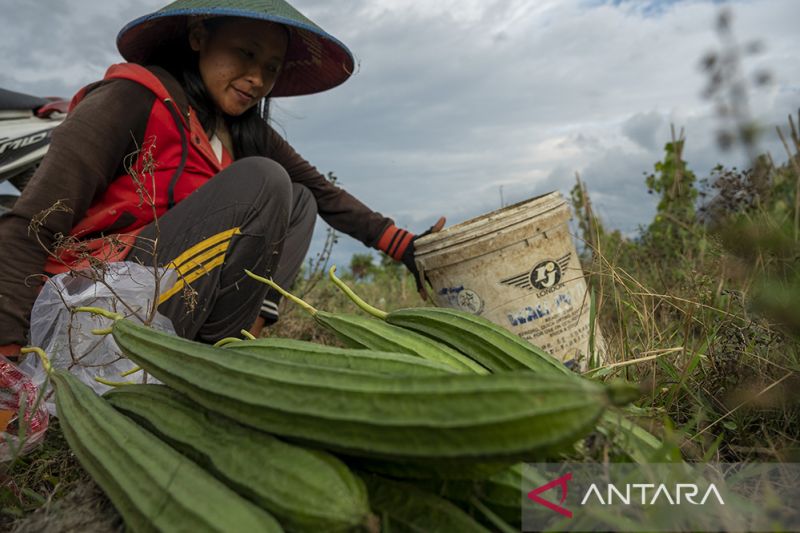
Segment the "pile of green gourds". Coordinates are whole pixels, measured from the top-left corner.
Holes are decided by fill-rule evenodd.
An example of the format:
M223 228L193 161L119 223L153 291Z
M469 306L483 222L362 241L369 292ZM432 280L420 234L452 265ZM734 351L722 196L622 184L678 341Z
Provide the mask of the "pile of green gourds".
M60 423L73 452L113 502L130 530L257 531L416 531L465 532L519 526L524 462L556 457L594 429L614 423L606 408L635 400L638 388L625 384L605 384L577 376L536 347L484 319L451 309L415 308L385 314L358 302L377 317L325 313L298 302L351 347L337 348L289 339L228 340L214 347L170 335L116 316L111 331L122 353L164 384L123 385L99 397L67 372L51 370ZM628 431L641 437L638 446L656 446L657 441L628 422ZM331 278L357 299L332 273Z

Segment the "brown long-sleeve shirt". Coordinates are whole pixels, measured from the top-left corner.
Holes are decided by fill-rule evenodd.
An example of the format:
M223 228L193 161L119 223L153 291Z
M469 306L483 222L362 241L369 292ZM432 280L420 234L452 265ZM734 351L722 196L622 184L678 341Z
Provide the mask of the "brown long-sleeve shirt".
M26 343L31 309L42 284L41 276L48 252L59 235L67 235L82 218L92 202L100 197L115 177L125 174L123 164L125 156L140 147L154 97L146 88L132 81L119 79L98 83L53 133L48 153L12 211L0 218L0 345ZM359 240L368 246L375 247L383 232L392 224L392 220L372 210L344 190L332 184L313 166L304 159L276 132L270 128L270 145L269 156L285 168L293 182L306 186L314 194L320 216L334 228ZM51 213L35 233L28 231L32 220L60 200L70 210ZM175 79L165 79L163 71L160 76L171 93L182 92Z

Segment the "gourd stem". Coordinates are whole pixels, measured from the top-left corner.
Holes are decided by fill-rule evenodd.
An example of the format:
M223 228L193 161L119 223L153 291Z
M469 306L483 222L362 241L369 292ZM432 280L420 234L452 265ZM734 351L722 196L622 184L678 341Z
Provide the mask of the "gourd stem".
M266 284L277 291L282 295L302 308L311 315L315 317L318 312L316 309L306 302L296 296L291 294L282 288L270 279L265 278L257 275L246 269L245 273L252 278Z
M220 340L212 346L216 347L220 347L236 342L241 342L241 339L240 339L233 337L228 337Z
M355 294L356 293L335 275L336 266L332 265L329 271L329 277L337 287L341 290L360 308L366 312L380 319L385 320L388 315L388 313L377 308L371 305Z
M116 382L107 380L98 376L94 376L94 380L101 384L106 385L112 387L120 387L134 385L137 383L129 382Z
M142 371L142 368L137 366L125 372L120 374L121 377L126 377L135 373Z
M96 307L78 307L73 310L76 312L86 312L98 315L100 315L113 320L118 320L124 318L123 315L104 309Z
M44 350L38 347L28 347L20 349L20 354L36 353L42 362L43 367L48 375L52 372L52 366L47 355Z
M101 336L110 334L114 331L113 330L112 328L104 328L100 329L94 329L90 330L92 334Z
M242 329L240 332L243 336L249 340L256 340L256 337L249 332L249 331Z

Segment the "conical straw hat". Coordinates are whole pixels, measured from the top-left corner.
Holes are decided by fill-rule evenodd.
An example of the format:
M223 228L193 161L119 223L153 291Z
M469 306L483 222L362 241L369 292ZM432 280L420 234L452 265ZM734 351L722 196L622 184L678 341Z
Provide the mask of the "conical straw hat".
M290 35L287 53L282 71L270 96L290 96L316 93L332 88L342 83L353 73L354 59L347 47L283 0L178 0L155 12L133 20L122 29L117 38L117 45L120 52L127 61L138 63L150 62L154 52L161 46L187 34L189 22L195 17L230 16L270 21L286 26Z

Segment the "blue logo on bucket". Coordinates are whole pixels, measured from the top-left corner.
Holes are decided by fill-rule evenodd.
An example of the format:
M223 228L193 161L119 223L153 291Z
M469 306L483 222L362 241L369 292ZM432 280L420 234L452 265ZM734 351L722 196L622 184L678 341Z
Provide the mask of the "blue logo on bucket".
M461 286L440 289L438 293L442 304L446 306L463 310L472 314L479 315L483 312L484 302L476 292L470 289L466 289L462 284Z

